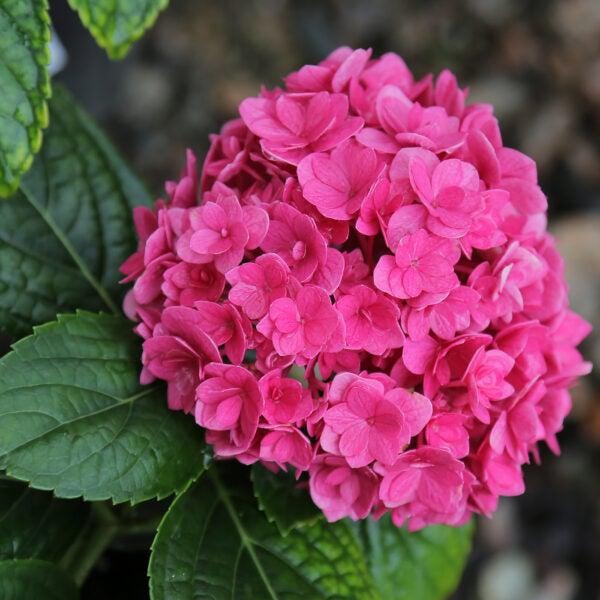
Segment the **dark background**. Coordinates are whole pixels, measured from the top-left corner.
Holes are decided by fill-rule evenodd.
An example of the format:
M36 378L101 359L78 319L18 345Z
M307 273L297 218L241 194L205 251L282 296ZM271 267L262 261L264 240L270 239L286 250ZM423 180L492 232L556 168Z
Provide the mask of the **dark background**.
M317 62L337 46L372 47L376 55L390 50L400 53L417 76L449 66L471 90L471 99L495 103L506 144L523 150L537 160L541 183L550 200L550 225L565 257L573 307L600 328L600 0L476 0L433 2L425 0L312 1L258 0L175 0L123 62L111 63L79 23L64 0L51 1L54 25L70 59L59 77L97 119L151 189L160 195L164 179L176 178L182 166L186 146L201 155L206 151L209 133L218 130L224 121L235 116L240 99L257 93L260 84L277 85L283 75L305 63ZM560 438L564 454L559 459L544 451L542 467L526 467L527 492L523 497L504 500L493 520L480 520L472 558L456 598L462 600L600 600L600 387L597 373L590 375L573 392L575 407ZM146 598L147 539L125 540L103 558L84 590L84 598ZM584 352L589 360L600 358L600 334L595 334L585 342Z

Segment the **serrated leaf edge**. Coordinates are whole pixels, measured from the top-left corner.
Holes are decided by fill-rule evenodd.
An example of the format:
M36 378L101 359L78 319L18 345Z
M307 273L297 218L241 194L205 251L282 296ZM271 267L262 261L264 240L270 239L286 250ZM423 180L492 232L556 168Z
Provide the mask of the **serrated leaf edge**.
M253 495L257 501L258 507L270 523L275 524L282 537L287 537L291 532L304 526L314 525L323 518L323 515L317 513L314 517L303 519L288 527L282 527L279 523L276 517L272 516L266 506L265 506L255 483L255 472L254 468L250 468L250 478L252 483Z
M206 459L198 464L198 473L186 482L182 487L163 494L147 495L141 495L123 499L117 499L111 494L94 496L83 493L78 495L69 496L56 494L55 488L42 486L17 475L8 467L4 467L4 472L17 481L25 483L31 489L47 492L51 492L56 499L75 499L80 498L88 502L110 501L113 506L127 503L132 506L151 500L159 501L174 495L178 496L203 474L209 468L210 462ZM80 316L85 317L101 317L111 320L120 319L124 322L126 318L104 313L97 313L79 309L74 313L64 313L58 314L56 320L33 327L33 333L20 339L11 345L11 351L0 358L0 365L3 359L14 352L18 352L20 347L32 338L42 336L63 324L76 319ZM145 386L145 390L123 401L133 402L156 391L156 387ZM113 408L119 405L112 405L109 409ZM0 455L0 462L4 456L4 455Z
M154 23L160 14L169 5L169 0L159 0L158 5L156 10L149 13L144 21L141 23L137 32L129 36L128 40L116 46L112 44L110 38L105 37L101 28L92 20L90 12L84 7L78 5L76 0L67 0L70 6L79 16L80 20L93 36L99 46L103 48L112 60L119 60L125 57L134 43L140 39L144 34Z

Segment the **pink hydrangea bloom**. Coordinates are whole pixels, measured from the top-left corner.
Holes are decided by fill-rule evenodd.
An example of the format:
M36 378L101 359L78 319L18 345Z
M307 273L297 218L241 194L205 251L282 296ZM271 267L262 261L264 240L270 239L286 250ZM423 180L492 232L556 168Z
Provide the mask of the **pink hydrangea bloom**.
M469 454L469 432L465 426L468 422L468 416L460 413L439 413L428 422L426 429L426 436L427 442L430 446L447 450L456 458L463 458Z
M359 285L352 288L347 295L340 296L336 301L335 306L344 319L346 331L346 348L353 350L365 350L371 354L380 355L389 349L401 347L404 342L404 335L400 329L399 320L400 313L396 305L382 294L364 285Z
M334 352L343 348L344 329L343 322L339 313L331 304L329 297L320 287L309 285L300 289L295 298L281 298L274 301L271 305L268 313L257 325L257 330L271 339L276 350L281 356L301 354L307 358L312 358L322 351Z
M121 265L120 270L126 277L121 281L124 283L137 279L142 273L145 265L145 253L146 244L151 236L158 228L158 221L157 214L145 206L138 206L133 209L133 220L138 238L138 250L133 254ZM166 246L164 251L157 254L164 253Z
M333 522L348 516L354 520L363 519L369 514L377 496L378 479L371 469L367 468L352 469L343 458L329 455L321 455L314 460L310 468L310 490L311 496L316 505L322 510L329 521Z
M246 125L259 139L264 152L273 158L297 165L303 157L315 152L330 150L359 131L363 124L362 118L349 116L347 95L322 91L315 93L282 93L274 97L248 98L240 104L240 113Z
M544 436L544 429L538 413L538 404L545 394L546 390L545 386L539 379L531 385L527 385L520 394L515 394L500 413L490 432L489 442L491 447L497 454L501 454L505 451L513 460L523 463L528 462L528 451L529 447Z
M311 91L315 92L326 90L337 92L343 91L353 78L358 77L365 67L371 55L371 50L360 49L354 50L347 47L337 49L318 65L306 65L299 70L288 75L285 79L287 89L291 91L298 91L302 92Z
M360 372L361 357L359 352L345 349L338 352L323 352L319 354L318 361L319 372L324 380L330 379L331 375L336 372L343 373L343 372L356 373Z
M480 480L487 488L492 495L497 496L514 496L522 494L525 490L521 465L510 458L507 453L497 454L490 447L482 446L479 452L481 459L481 471Z
M287 463L298 469L304 471L308 470L312 461L313 453L309 439L297 428L289 425L276 425L266 428L267 432L261 440L259 454L261 460L268 462L274 462L280 467L285 470Z
M197 254L213 257L216 268L223 274L241 262L246 248L253 249L259 246L267 232L268 222L268 214L259 207L251 206L240 206L238 199L232 195L217 196L216 202L207 202L190 213L190 222L193 233L189 241L190 249Z
M425 447L406 452L391 466L376 464L374 469L383 476L379 493L380 498L386 507L393 509L394 522L399 526L407 519L409 530L419 529L425 524L433 523L458 524L464 522L470 479L463 463L452 456L447 450Z
M341 280L338 289L338 293L348 293L355 285L362 284L369 284L370 269L368 265L364 262L364 258L360 249L355 249L350 252L343 254L344 264L344 268Z
M563 261L546 229L547 199L538 184L535 161L505 145L491 104L471 104L451 71L416 79L402 59L392 52L376 58L370 49L339 48L316 65L306 65L284 78L285 86L242 101L239 115L213 136L199 179L195 155L188 150L180 180L166 183L166 200L157 200L153 209L138 206L132 213L139 247L122 265L123 283L132 283L122 306L143 341L141 383L166 380L168 407L194 414L217 458L233 457L244 465L260 462L273 471L291 469L329 521L391 514L394 524L414 530L436 523L460 526L475 512L491 516L501 497L524 492L523 464L539 461L542 442L559 454L559 433L571 406L569 388L592 368L576 347L590 332L590 325L569 309Z
M186 153L186 165L182 172L180 180L176 182L172 181L166 182L165 189L170 199L170 205L174 207L187 208L195 206L198 200L198 177L196 163L196 158L192 151L188 149Z
M421 430L431 415L431 404L428 399L418 394L411 394L399 388L393 388L386 391L385 386L378 380L357 376L344 378L343 384L338 380L333 392L335 397L342 397L323 416L325 427L320 441L325 450L344 456L351 467L363 467L377 460L384 464L390 464L395 460L403 446L407 445L412 437Z
M441 237L454 238L462 237L470 230L475 216L484 209L483 199L480 193L479 176L474 166L469 163L456 159L448 159L437 164L430 175L427 165L421 158L414 158L409 165L409 172L411 185L428 212L427 227L431 232Z
M194 306L198 311L197 321L201 329L210 336L216 345L224 347L224 351L231 362L235 364L241 363L247 346L247 341L252 335L251 325L247 318L239 313L235 307L228 303L219 304L214 302L204 301L197 301Z
M463 376L463 381L467 384L469 402L474 416L487 424L490 420L489 409L492 401L505 399L514 392L514 388L506 379L514 365L514 360L504 352L496 350L486 351L483 347L479 347L474 354Z
M166 298L174 305L193 306L196 301L200 300L217 301L221 296L225 286L225 278L215 267L213 263L199 264L194 264L179 262L164 271L161 289Z
M212 363L206 367L206 377L197 387L196 398L195 417L198 424L207 429L207 439L214 445L217 452L224 456L231 456L245 451L250 447L258 426L259 419L263 406L263 401L255 377L242 367Z
M463 143L463 136L459 130L459 119L448 115L444 107L434 106L425 108L417 102L411 102L401 89L394 85L385 85L379 92L375 101L375 112L381 128L366 127L357 135L357 139L365 145L385 154L395 154L402 146L419 146L437 152L448 152L457 148Z
M274 206L271 210L269 228L266 236L261 245L262 250L266 252L275 253L289 265L294 276L302 283L309 281L319 266L327 262L327 244L312 218L304 215L291 205L281 203Z
M229 300L234 304L242 308L247 317L251 319L258 319L264 316L272 302L278 298L287 296L290 292L294 293L299 286L291 275L288 265L276 254L268 253L257 257L255 261L245 263L228 271L226 275L227 281L231 286L229 293Z
M459 253L457 248L451 241L429 234L425 230L421 229L414 233L405 236L399 242L394 256L385 255L380 258L374 270L374 282L378 289L398 298L404 299L418 297L422 292L437 293L447 293L459 283L454 270L454 264L458 261Z
M444 340L453 340L458 331L466 331L470 326L472 314L476 309L481 296L474 290L466 286L458 286L446 294L437 294L425 293L416 298L409 299L404 314L404 325L409 336L413 339L419 339L427 335L431 331Z
M275 369L262 377L259 381L259 386L264 402L263 418L271 425L281 425L300 422L307 418L314 408L314 403L308 391L303 388L299 381L283 376L281 370Z
M347 140L332 150L330 154L324 153L313 153L304 158L298 166L298 176L304 197L315 206L324 216L340 220L351 219L354 214L358 212L370 188L384 167L375 151L365 147L352 140Z
M168 402L170 408L187 412L193 410L196 392L204 367L207 363L220 360L219 352L216 345L200 326L198 312L188 307L172 307L164 310L161 317L161 322L152 336L144 342L142 360L144 366L145 382L157 377L168 382Z
M390 245L388 237L388 225L393 215L399 207L403 206L406 200L402 193L396 193L399 191L395 185L383 174L371 187L361 206L359 216L356 222L356 227L357 231L367 236L375 236L381 231ZM419 226L411 227L411 232L419 228ZM401 236L396 239L396 244L399 240Z

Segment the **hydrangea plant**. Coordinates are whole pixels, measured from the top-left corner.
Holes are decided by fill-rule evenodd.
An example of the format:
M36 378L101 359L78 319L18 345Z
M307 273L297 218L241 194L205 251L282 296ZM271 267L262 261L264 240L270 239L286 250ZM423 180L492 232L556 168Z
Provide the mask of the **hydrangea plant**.
M154 203L87 116L59 88L51 102L52 121L39 157L12 199L0 205L0 319L5 330L18 337L46 320L0 361L0 596L72 598L104 549L122 532L156 530L149 567L151 598L385 598L442 600L455 588L468 554L474 513L492 516L500 497L524 493L522 466L538 456L541 441L558 454L557 434L570 407L569 386L590 368L576 349L590 326L569 309L561 259L546 228L546 199L538 184L534 161L504 145L491 105L467 104L467 94L449 71L417 81L399 56L341 47L318 65L308 65L285 77L285 86L242 101L238 117L216 134L200 170L191 150L180 180L166 183L164 197ZM158 525L135 505L174 496ZM49 528L35 527L40 514L49 514Z

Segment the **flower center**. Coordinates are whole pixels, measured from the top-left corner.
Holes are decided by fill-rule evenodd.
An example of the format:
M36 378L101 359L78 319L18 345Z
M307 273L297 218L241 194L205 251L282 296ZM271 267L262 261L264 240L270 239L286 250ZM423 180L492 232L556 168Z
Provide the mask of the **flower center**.
M206 284L210 282L210 277L208 273L204 269L200 268L196 268L191 270L190 275L191 282L194 284Z
M292 251L292 256L295 261L299 261L303 259L306 255L306 244L302 241L297 241L294 245Z
M229 232L228 228L224 227L223 227L220 232L221 237L224 238L228 237L229 233Z
M367 320L365 321L371 322L371 318L370 311L369 312L367 308L361 307L358 311L358 316L362 319Z

